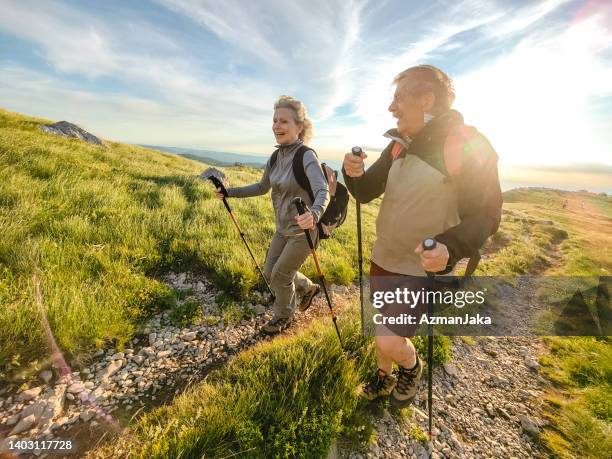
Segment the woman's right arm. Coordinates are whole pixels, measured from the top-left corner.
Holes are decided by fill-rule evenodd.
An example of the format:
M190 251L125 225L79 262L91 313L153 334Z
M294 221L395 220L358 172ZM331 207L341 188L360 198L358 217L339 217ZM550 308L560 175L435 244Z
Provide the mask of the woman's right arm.
M391 142L383 151L378 159L359 177L350 177L346 172L343 166L342 170L346 186L349 191L359 202L364 203L369 202L383 194L385 190L388 173L392 163L391 152L393 142Z
M270 160L267 161L261 181L257 183L241 187L227 188L228 197L235 197L239 198L259 196L266 194L270 190L271 186L269 178L270 166Z

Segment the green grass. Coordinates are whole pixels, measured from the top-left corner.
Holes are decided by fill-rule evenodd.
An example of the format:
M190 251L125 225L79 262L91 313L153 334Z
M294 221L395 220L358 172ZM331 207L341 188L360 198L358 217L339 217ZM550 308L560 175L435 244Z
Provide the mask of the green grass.
M172 155L112 142L103 148L41 132L37 126L45 121L0 110L0 290L0 380L16 375L27 376L39 369L33 362L42 360L47 347L34 297L34 275L40 280L46 318L60 347L72 361L83 361L92 349L110 342L121 348L136 332L144 317L172 305L172 291L157 280L158 275L169 270L203 272L219 287L235 298L246 297L253 288L264 288L252 262L222 204L212 197L212 187L196 178L206 165ZM356 277L356 250L346 250L356 243L353 211L344 226L320 248L320 260L328 281L343 284L351 283ZM230 201L260 264L274 229L270 196L256 198ZM261 171L245 167L227 168L232 185L251 183L259 179ZM374 230L373 219L369 218L364 225L365 247L371 247ZM232 308L225 308L224 318L231 322L239 319ZM307 275L315 276L314 264L309 260L304 269ZM371 217L372 208L363 212Z
M554 245L567 238L567 232L553 224L548 224L548 220L535 218L529 213L520 208L513 206L506 205L503 210L502 220L499 231L489 240L483 249L484 253L493 251L493 256L485 262L480 263L475 275L496 276L509 276L530 274L547 268L551 262L547 253Z
M0 379L34 378L46 361L47 347L36 302L36 283L41 285L44 314L60 347L72 361L86 361L91 350L111 342L120 348L135 334L146 317L166 308L175 324L184 325L197 321L237 323L245 316L235 301L262 286L253 265L221 203L212 198L211 186L196 179L206 165L163 153L112 142L103 148L42 133L36 126L45 121L0 110L0 353ZM338 435L362 445L373 436L366 409L354 397L352 389L374 366L372 341L358 338L354 309L341 318L349 349L359 350L356 362L342 357L331 324L318 321L292 338L281 338L246 351L170 405L150 412L132 426L127 442L136 457L194 457L239 454L285 457L324 453ZM612 198L598 195L533 189L506 192L501 231L486 244L491 256L479 266L478 274L511 275L539 272L548 275L609 275L611 271ZM606 340L559 338L550 341L551 355L543 361L546 374L557 383L559 393L549 412L554 427L542 437L554 454L597 457L610 448L610 343ZM357 261L354 202L346 223L318 251L328 281L345 284L355 281ZM225 293L214 316L199 318L195 302L158 281L159 275L170 270L203 272ZM274 229L270 198L266 197L230 201L255 254L261 263ZM364 260L369 260L379 200L363 206ZM233 186L256 181L262 172L246 167L225 168ZM438 337L435 356L438 362L450 359L450 340ZM303 271L314 278L314 266L309 259ZM569 209L561 209L563 198L571 199ZM422 353L423 339L414 340ZM556 247L561 258L550 255ZM121 441L108 448L121 448Z
M131 426L129 434L102 448L96 454L101 457L211 457L324 457L335 438L342 437L341 442L355 445L368 442L372 434L369 411L373 408L360 400L353 390L371 372L375 365L374 348L371 339L361 338L355 309L341 318L341 331L349 358L342 352L330 320L317 320L291 337L280 337L242 352L225 367L209 375L206 382L199 384L177 398L171 405L157 409L145 415ZM444 353L437 353L436 361L441 364Z
M541 359L544 374L555 383L557 389L561 396L549 401L548 415L553 422L553 428L546 430L542 437L543 441L552 452L559 457L607 458L612 449L612 349L610 338L576 337L552 337L547 339L552 354Z
M612 344L609 337L549 337L545 339L550 353L540 358L543 374L554 383L554 392L547 397L547 414L552 424L540 437L553 456L564 458L607 458L612 448ZM543 260L544 276L585 276L583 283L590 284L601 275L609 276L612 271L612 262L610 238L612 231L612 198L585 192L574 193L540 189L521 189L505 193L505 209L515 214L513 223L517 223L516 214L521 213L521 219L531 220L531 224L522 226L523 232L532 234L548 227L549 241L544 235L540 235L540 252L531 257L523 255L523 259ZM558 242L562 261L546 265L546 250L554 242ZM539 295L549 301L552 290L543 288ZM535 221L553 221L554 225L539 226ZM570 205L564 210L560 204L567 198ZM523 254L531 251L529 242ZM536 230L530 230L532 224Z
M184 327L195 324L200 320L202 315L199 301L194 298L186 298L185 300L178 303L174 307L170 312L169 319L172 324L179 327Z

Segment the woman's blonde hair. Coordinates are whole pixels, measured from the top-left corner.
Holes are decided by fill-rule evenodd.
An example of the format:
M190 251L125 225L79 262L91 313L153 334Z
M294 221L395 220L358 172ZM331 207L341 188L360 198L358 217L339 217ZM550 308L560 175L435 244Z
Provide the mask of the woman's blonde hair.
M288 108L293 110L295 122L302 125L302 130L298 136L306 145L312 139L313 131L312 122L307 116L306 110L304 104L300 101L288 95L281 95L275 103L274 106L274 110L281 108Z

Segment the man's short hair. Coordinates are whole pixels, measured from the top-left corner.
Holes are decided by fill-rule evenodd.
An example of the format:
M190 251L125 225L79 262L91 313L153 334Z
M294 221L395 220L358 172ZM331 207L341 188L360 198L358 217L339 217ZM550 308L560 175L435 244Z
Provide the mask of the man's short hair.
M432 65L419 65L406 69L400 73L394 78L393 83L397 84L402 80L409 78L414 82L414 87L410 89L410 94L417 96L430 92L434 93L435 101L432 111L432 115L438 115L450 109L455 98L455 93L452 80L448 75L438 68Z

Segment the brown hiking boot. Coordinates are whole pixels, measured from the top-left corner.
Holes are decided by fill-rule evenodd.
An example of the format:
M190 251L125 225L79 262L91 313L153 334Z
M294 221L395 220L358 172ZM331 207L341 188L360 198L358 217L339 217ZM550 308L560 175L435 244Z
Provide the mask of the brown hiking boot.
M303 312L307 310L310 307L315 296L319 294L322 288L317 284L313 284L306 293L302 297L298 305L298 309Z
M281 332L290 326L292 322L292 317L286 318L273 318L265 324L262 328L263 332L267 334L276 334Z
M415 368L409 369L399 366L399 370L398 374L397 383L390 396L390 401L392 405L398 408L404 408L412 403L417 393L417 386L421 378L423 369L422 362L417 355L417 363Z
M357 394L362 397L370 401L382 396L388 396L391 392L396 382L396 378L391 375L387 375L382 369L378 369L371 379L357 388Z

